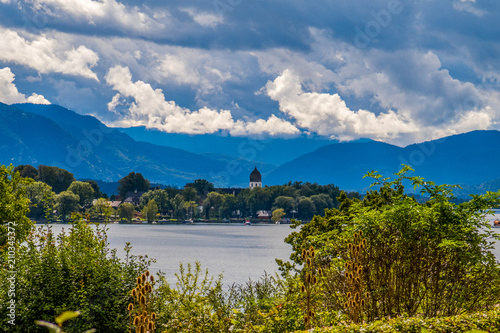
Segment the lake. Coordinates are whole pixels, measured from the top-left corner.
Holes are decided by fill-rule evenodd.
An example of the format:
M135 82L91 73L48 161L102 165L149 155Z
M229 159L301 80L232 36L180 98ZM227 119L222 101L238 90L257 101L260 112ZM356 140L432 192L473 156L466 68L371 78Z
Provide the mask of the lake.
M210 275L216 276L223 272L225 284L240 283L246 283L248 279L257 280L266 273L273 274L278 268L274 258L288 259L291 253L291 246L283 242L284 238L293 231L289 225L255 224L248 226L241 224L195 224L189 225L181 224L177 225L139 224L108 224L108 239L111 248L116 248L119 256L123 258L125 253L123 249L127 241L133 246L131 254L146 255L157 260L151 267L151 271L156 272L160 271L164 272L171 283L175 281L175 275L179 270L179 263L193 263L199 260L203 268L208 268ZM63 227L67 230L71 225L52 224L53 230L57 234Z
M266 272L271 275L278 270L275 258L288 260L291 252L291 246L283 242L285 237L294 231L289 225L255 224L248 226L236 224L148 225L108 224L108 239L111 248L117 248L119 257L124 257L123 249L126 242L130 242L133 246L131 254L146 255L157 260L151 267L151 271L156 272L160 271L164 272L171 283L176 281L174 274L178 272L179 262L188 263L200 262L203 268L208 268L210 275L215 276L223 272L225 284L240 283L246 283L248 279L257 280ZM54 232L58 233L64 226L67 230L70 225L52 224ZM487 217L491 222L500 217L500 211L496 210L495 214ZM496 246L494 253L500 260L500 246Z

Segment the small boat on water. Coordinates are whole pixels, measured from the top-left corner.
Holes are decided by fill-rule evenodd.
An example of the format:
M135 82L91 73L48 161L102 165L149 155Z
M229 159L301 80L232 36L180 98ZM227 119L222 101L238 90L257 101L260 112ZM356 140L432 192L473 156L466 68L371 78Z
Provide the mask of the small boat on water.
M496 219L493 224L493 227L498 228L500 228L500 220L498 219Z
M185 220L181 223L186 224L193 224L193 220L192 219L188 219L186 220Z
M244 225L251 225L251 222L248 220L247 219L244 223Z

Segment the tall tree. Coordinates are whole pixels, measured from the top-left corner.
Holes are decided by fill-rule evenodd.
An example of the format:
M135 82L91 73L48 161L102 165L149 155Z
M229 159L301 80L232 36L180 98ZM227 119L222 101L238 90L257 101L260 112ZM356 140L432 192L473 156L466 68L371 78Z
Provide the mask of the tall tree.
M185 201L196 201L197 196L197 192L194 188L190 187L186 187L182 192L182 196L183 196Z
M79 195L80 201L79 199L79 203L81 207L90 206L94 197L94 190L90 184L86 182L76 181L75 181L69 186L68 191L74 192L72 193Z
M21 177L26 178L30 178L36 180L37 180L38 174L38 172L36 168L31 165L20 165L15 167L14 172L18 171L19 172Z
M154 199L161 213L164 214L167 212L170 207L170 202L168 194L165 190L158 189L158 190L149 191L143 194L140 199L140 205L141 209L145 207L149 202L149 201Z
M16 242L20 243L25 240L29 232L33 227L31 220L26 216L29 210L29 200L26 195L26 186L30 183L29 179L22 178L19 173L13 171L14 167L12 165L8 167L0 164L0 250L3 249L7 242L12 243L12 239L8 237L13 235Z
M210 192L214 191L214 185L210 182L204 179L195 179L193 183L189 183L184 186L187 187L191 187L196 189L198 195L201 196L205 196Z
M125 219L129 222L131 222L133 215L135 211L135 207L133 204L126 202L127 203L122 203L118 208L118 213L121 219Z
M55 193L59 193L68 189L68 188L75 179L72 173L60 168L51 166L39 165L38 168L38 180L44 182L50 186Z
M145 217L148 222L156 221L156 216L158 212L158 206L155 201L154 199L153 199L148 202L148 204L143 208L142 212L144 219Z
M144 191L148 191L150 184L148 180L143 177L141 173L131 172L126 176L119 180L119 184L118 189L120 196L124 199L127 192L136 190L140 192Z
M103 195L101 191L99 186L95 180L86 180L83 182L89 183L92 187L94 191L94 198L97 199L102 197Z
M38 220L42 218L49 218L52 213L53 208L55 203L55 194L50 186L42 182L34 182L26 186L26 194L30 201L30 208L29 217Z
M79 196L70 191L63 191L56 196L56 208L61 217L61 219L65 222L72 212L77 212L80 208L79 202L80 200Z

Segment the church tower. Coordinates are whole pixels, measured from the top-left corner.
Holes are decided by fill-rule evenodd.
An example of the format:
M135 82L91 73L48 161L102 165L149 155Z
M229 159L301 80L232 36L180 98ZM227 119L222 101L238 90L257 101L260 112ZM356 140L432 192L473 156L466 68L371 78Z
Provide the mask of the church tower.
M262 187L262 178L260 173L257 169L256 166L255 168L250 175L250 179L249 188L252 189L256 187Z

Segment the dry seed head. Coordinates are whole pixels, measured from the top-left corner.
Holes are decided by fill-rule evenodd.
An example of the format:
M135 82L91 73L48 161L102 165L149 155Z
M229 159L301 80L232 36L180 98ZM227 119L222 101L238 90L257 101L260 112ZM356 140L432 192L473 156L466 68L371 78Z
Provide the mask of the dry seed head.
M137 285L141 285L142 281L142 277L138 277L137 280Z
M133 324L134 326L138 326L141 320L140 317L136 316L134 319Z
M307 273L306 276L306 283L310 283L311 281L311 277L309 273Z
M305 259L306 255L306 251L304 248L302 251L302 259Z
M154 276L152 275L151 274L150 279L151 283L154 283Z
M360 284L361 280L357 277L356 276L355 281L357 284Z
M146 330L144 326L141 326L140 329L140 333L146 333Z
M363 235L363 231L361 230L359 230L359 234L361 238Z
M315 275L313 278L313 284L317 284L317 278Z
M359 293L356 293L355 295L355 299L358 303L360 297Z
M156 319L156 313L153 312L151 315L151 319L154 320Z
M141 305L145 305L146 303L146 299L144 295L142 295L140 299L140 303Z
M366 292L365 294L365 298L369 298L370 295L369 292Z
M347 298L350 299L351 297L351 292L348 292L347 294Z
M364 307L365 305L365 301L363 298L361 301L361 306Z
M307 325L309 321L309 320L308 316L305 316L304 319L305 324Z
M323 271L322 268L319 268L318 271L318 275L321 276L323 275Z
M134 310L133 309L133 304L131 303L129 303L127 310L130 311Z
M132 297L136 297L137 293L136 294L136 289L133 289L131 295L132 293Z
M146 270L145 274L147 277L151 275L150 274L149 270Z
M310 253L311 257L314 258L315 254L314 248L311 248Z
M303 294L305 291L305 285L301 285L301 290Z
M308 317L312 318L314 315L313 311L310 309L308 313Z
M153 330L153 324L154 323L150 322L148 324L148 330L151 331Z

